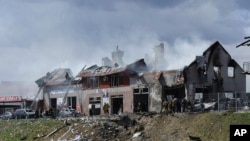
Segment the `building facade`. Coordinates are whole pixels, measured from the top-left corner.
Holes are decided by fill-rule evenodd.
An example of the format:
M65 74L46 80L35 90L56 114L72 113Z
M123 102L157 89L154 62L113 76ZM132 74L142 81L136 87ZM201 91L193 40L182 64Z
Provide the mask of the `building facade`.
M72 73L70 69L66 68L60 68L55 70L50 73L47 73L47 75L41 78L36 81L36 82L41 90L42 88L42 95L43 103L42 107L37 107L46 110L55 109L59 110L64 107L76 109L80 111L81 111L81 105L80 100L81 102L82 91L81 86L78 81L74 78Z
M152 112L160 112L161 108L162 102L165 99L172 99L176 98L180 100L184 98L185 98L185 91L183 75L181 70L166 70L168 71L149 72L145 72L137 79L137 83L136 84L131 86L134 90L134 98L135 104L138 100L141 103L147 103L147 111Z
M109 108L109 113L113 114L117 114L121 112L126 112L130 113L134 111L133 96L133 90L131 87L132 84L135 83L139 73L144 72L146 68L146 65L143 59L141 59L133 63L122 67L118 67L100 66L94 65L88 68L81 71L77 76L81 78L82 87L83 91L82 97L83 97L81 102L83 105L83 112L88 115L90 114L90 109L94 115L99 115L104 113L103 108L104 104L108 102Z

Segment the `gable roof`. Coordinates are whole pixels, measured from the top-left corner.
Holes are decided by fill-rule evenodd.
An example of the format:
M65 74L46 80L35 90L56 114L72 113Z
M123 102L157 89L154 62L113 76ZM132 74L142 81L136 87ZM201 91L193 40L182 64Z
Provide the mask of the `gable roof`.
M212 56L216 50L218 48L222 49L227 55L228 53L228 55L231 59L231 56L220 43L221 42L217 41L215 42L208 47L202 54L202 56L209 58L207 60L207 61L212 61L211 56L212 58ZM193 59L195 60L191 62L188 66L188 67L194 64L195 62L196 64L196 59ZM206 62L208 63L210 62Z
M214 52L214 50L218 47L219 47L225 51L225 53L227 53L231 58L231 56L220 43L221 42L217 41L215 42L206 49L203 53L204 56L207 52L210 52L208 51Z

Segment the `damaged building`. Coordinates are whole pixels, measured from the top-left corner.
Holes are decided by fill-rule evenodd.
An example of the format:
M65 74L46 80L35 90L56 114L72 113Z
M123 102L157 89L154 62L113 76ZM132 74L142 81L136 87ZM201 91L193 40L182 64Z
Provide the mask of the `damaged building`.
M161 104L164 98L165 99L171 99L176 98L181 99L185 98L185 89L183 76L181 70L166 70L168 71L149 72L145 72L137 79L137 83L131 87L135 88L134 89L134 100L136 104L137 102L144 103L148 103L148 111L153 112L160 112L161 108Z
M146 71L146 65L143 59L139 60L126 66L121 67L117 67L101 66L94 65L86 69L84 69L76 76L81 78L82 87L83 91L82 97L83 97L81 102L83 105L83 111L85 114L89 114L89 110L91 109L94 115L98 115L104 113L102 108L105 103L108 103L110 106L110 114L117 114L120 112L133 112L133 90L130 86L131 84L136 83L136 79L139 73Z
M194 101L198 99L204 102L208 101L212 101L219 98L235 98L235 92L237 92L237 98L243 98L246 91L246 77L244 73L243 75L243 70L240 66L231 56L218 41L214 42L209 48L205 50L201 56L196 56L196 58L191 64L184 68L184 74L185 86L187 90L187 97L190 101Z
M164 45L164 43L160 43L159 45L154 46L153 51L153 57L149 56L151 55L145 54L144 58L146 63L149 70L158 71L165 70L167 67L167 63L164 56L165 52Z
M54 109L60 109L63 107L68 107L76 109L80 111L81 111L81 106L79 102L81 98L81 85L79 85L79 81L75 80L72 73L70 69L66 68L60 68L48 73L47 74L47 75L37 80L36 82L40 89L42 89L42 94L43 104L41 105L37 105L41 108L45 108L45 110Z
M121 112L133 113L138 111L138 104L141 103L141 112L160 112L163 99L172 99L177 98L181 100L185 98L194 104L195 100L202 102L207 102L215 100L219 98L233 98L237 95L238 98L244 98L246 90L246 77L241 67L229 54L218 41L204 51L201 56L196 56L195 60L182 69L168 70L164 70L166 64L164 62L164 43L154 47L155 58L146 64L143 59L138 60L128 65L124 65L122 59L124 52L117 48L112 54L112 61L107 57L102 58L102 66L94 65L87 68L84 67L78 74L75 79L69 69L58 69L50 73L36 81L39 87L43 89L43 97L45 105L47 108L61 108L62 105L76 109L84 114L89 115L91 110L93 115L104 114L103 107L105 103L109 103L109 114L117 114Z

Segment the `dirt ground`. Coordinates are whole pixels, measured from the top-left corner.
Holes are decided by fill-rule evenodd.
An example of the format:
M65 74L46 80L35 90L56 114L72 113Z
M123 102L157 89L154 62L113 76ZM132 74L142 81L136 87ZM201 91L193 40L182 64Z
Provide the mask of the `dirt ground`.
M136 114L119 116L110 118L106 117L104 119L100 118L95 118L91 119L86 118L68 119L64 119L64 125L54 133L47 137L47 139L52 140L70 140L75 141L79 140L88 141L90 140L95 141L108 141L112 140L117 141L155 141L187 141L194 140L192 141L207 140L212 141L225 140L229 140L229 124L231 123L226 124L220 121L228 114L216 113L180 113L173 115L150 114Z

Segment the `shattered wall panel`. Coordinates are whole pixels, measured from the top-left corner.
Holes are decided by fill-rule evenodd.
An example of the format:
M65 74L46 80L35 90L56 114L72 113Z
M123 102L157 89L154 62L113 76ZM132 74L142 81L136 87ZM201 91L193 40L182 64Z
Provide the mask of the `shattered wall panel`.
M149 102L149 111L160 112L162 99L162 86L158 84L155 84L150 87Z

